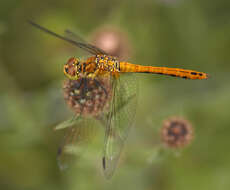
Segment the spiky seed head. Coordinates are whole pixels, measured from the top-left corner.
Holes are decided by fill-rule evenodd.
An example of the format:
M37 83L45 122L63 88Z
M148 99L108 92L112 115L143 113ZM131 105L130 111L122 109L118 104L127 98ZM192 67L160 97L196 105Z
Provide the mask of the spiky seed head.
M163 124L161 130L161 138L163 143L167 146L171 148L181 148L191 143L191 142L193 138L193 128L190 122L187 120L181 117L171 117L163 121Z
M80 78L77 80L72 80L68 79L63 83L64 98L68 106L74 111L76 115L91 116L98 116L104 111L107 109L109 102L111 98L111 85L106 79L102 78L98 79L84 78Z

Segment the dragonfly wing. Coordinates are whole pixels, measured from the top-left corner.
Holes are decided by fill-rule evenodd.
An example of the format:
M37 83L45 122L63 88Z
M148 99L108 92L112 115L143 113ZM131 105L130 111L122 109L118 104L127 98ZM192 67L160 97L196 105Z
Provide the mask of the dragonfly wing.
M73 121L69 122L70 124L72 125L67 127L66 125L68 121L63 124L66 128L66 130L65 135L60 147L59 146L57 157L58 164L61 170L66 169L72 164L75 163L77 157L81 156L87 148L89 141L94 133L94 129L95 125L94 120L93 120L89 118L81 118L76 120L74 124ZM61 126L63 125L58 125Z
M34 22L29 20L28 22L33 26L38 29L46 33L63 40L70 43L75 46L79 48L83 49L83 50L95 55L100 54L107 54L102 50L101 50L95 46L91 45L91 44L79 42L74 40L67 37L65 37L50 30Z
M72 39L76 41L81 42L86 44L87 42L79 35L73 32L69 29L66 29L65 32L65 36L70 39Z
M65 30L65 36L69 39L73 39L71 40L76 41L81 42L81 43L86 45L87 47L95 52L95 54L99 54L108 55L105 51L91 44L86 42L85 40L75 33L68 29Z
M132 126L135 115L136 106L137 102L137 85L135 80L130 76L126 75L122 76L117 79L112 80L113 91L112 98L107 119L105 135L104 149L102 161L104 172L106 178L110 178L113 174L115 170L119 160L119 158L130 128Z

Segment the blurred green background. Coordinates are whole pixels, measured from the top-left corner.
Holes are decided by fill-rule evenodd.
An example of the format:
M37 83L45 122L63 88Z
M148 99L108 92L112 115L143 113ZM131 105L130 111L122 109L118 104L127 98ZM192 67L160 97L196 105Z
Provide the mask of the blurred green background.
M80 0L54 1L1 0L0 5L0 177L0 189L8 190L67 189L139 189L177 190L192 189L201 190L206 189L213 190L230 188L230 152L228 151L230 130L230 100L230 80L229 76L230 66L230 1L226 0L127 0ZM118 28L126 33L131 44L132 54L128 60L134 63L146 65L178 67L204 71L211 75L211 79L200 81L185 80L162 76L141 74L137 76L139 83L139 103L136 122L132 129L121 157L120 163L112 179L108 181L103 176L101 163L104 129L98 129L97 137L98 141L93 141L87 154L78 159L75 166L71 169L63 172L59 170L56 160L56 152L63 136L63 131L53 131L54 126L60 122L72 117L72 113L65 104L62 94L62 83L65 78L62 72L62 67L69 57L81 55L81 51L62 41L54 38L35 29L26 22L28 18L61 34L66 29L71 29L78 32L87 39L98 28L108 25ZM194 126L195 138L192 144L183 150L168 150L158 151L160 142L159 131L162 121L170 116L181 116L188 119Z

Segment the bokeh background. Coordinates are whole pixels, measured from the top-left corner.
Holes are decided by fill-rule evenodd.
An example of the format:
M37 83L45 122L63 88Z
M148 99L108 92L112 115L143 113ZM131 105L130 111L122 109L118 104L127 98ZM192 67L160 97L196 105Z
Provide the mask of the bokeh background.
M137 189L188 190L192 189L201 190L206 189L213 190L230 188L230 154L229 150L230 142L230 109L230 80L229 76L230 68L230 2L226 0L214 0L210 1L200 0L109 0L81 0L53 1L1 0L0 5L0 189L9 190L95 189ZM141 74L137 76L139 83L139 96L136 121L127 140L119 165L112 179L108 181L103 177L101 162L104 132L103 128L98 129L97 138L89 146L89 151L77 160L75 165L69 170L61 172L58 167L56 160L57 150L65 131L53 131L54 126L74 115L65 104L62 93L62 85L65 78L62 72L62 66L70 56L84 56L83 52L67 43L54 38L35 29L27 23L27 19L31 19L42 25L62 34L65 29L72 29L90 42L97 31L108 26L120 31L125 35L125 42L128 48L127 59L134 63L145 65L179 67L204 71L211 75L211 79L200 81L185 80L162 76ZM194 128L195 137L191 145L181 150L171 150L167 148L162 148L160 137L160 130L163 120L173 116L180 116L190 121Z

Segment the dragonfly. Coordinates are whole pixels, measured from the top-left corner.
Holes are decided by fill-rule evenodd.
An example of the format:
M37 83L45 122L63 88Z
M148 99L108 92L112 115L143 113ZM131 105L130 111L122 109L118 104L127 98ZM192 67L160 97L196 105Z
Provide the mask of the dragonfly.
M107 109L101 111L97 119L100 118L102 123L105 128L105 135L102 162L103 170L106 178L111 178L118 164L119 158L130 129L133 124L133 122L137 105L137 85L131 73L140 73L164 75L186 79L195 79L200 80L208 78L208 74L203 72L192 70L177 68L145 66L117 60L117 58L108 54L103 50L89 43L83 42L79 40L73 39L70 37L58 34L32 21L28 21L31 25L40 30L55 37L65 41L90 54L88 58L84 60L81 60L75 57L71 57L63 66L63 72L68 79L72 81L77 81L77 87L79 90L81 85L87 92L87 82L94 81L103 88L104 83L99 82L102 81L106 81L109 85L109 90L104 88L105 94L110 96L108 97L106 104L108 104ZM85 132L87 123L82 128L80 125L72 127L67 132L65 138L58 155L60 157L64 156L63 148L70 144L79 145L85 135L82 135L83 131ZM78 113L86 118L87 114ZM89 117L90 114L87 112Z

